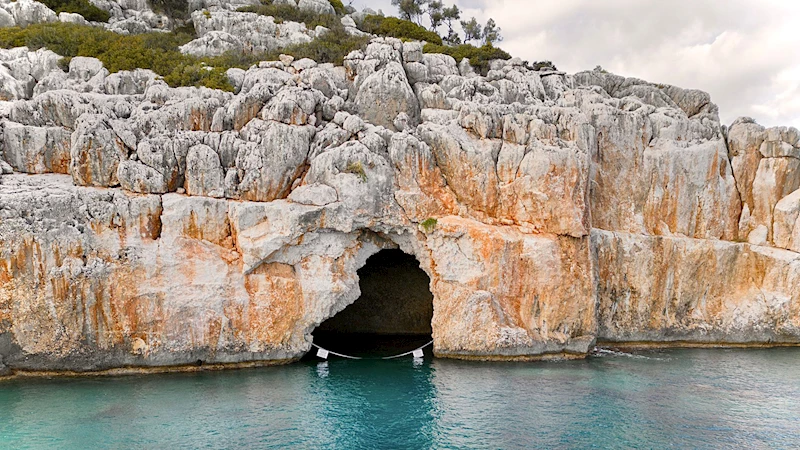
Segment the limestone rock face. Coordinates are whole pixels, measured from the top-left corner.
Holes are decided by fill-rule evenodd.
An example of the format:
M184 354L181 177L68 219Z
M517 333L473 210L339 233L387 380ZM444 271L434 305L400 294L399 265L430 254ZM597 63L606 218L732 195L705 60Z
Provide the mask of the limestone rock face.
M681 238L642 236L626 233L595 230L592 235L597 255L598 338L615 342L645 342L738 343L742 344L796 342L800 323L800 255L794 252L730 242Z
M292 185L303 169L315 130L308 126L293 126L274 121L262 121L254 118L243 131L256 146L247 147L237 155L236 166L242 172L238 189L242 199L257 201L270 201L287 196Z
M746 238L760 227L767 228L767 241L773 242L775 226L780 227L787 224L773 224L773 213L778 203L800 187L800 134L795 128L778 127L767 129L756 124L748 117L736 121L729 131L730 149L739 191L744 204L744 212L739 223L739 235ZM785 239L785 227L781 231L781 244L774 243L782 248L788 245ZM790 207L791 199L782 204L782 212ZM781 216L781 220L786 220L786 216Z
M435 297L433 327L439 355L482 358L501 357L521 358L561 352L579 354L585 353L593 344L596 331L593 302L594 291L588 238L557 237L553 235L527 235L512 229L503 230L455 217L448 217L438 222L437 229L428 240L432 260L436 263L432 283L432 291ZM550 298L571 298L569 303L550 302ZM518 278L509 274L525 274Z
M201 37L190 42L180 47L182 53L205 57L208 56L218 56L228 52L241 52L243 49L243 44L239 38L231 34L221 31L214 30L207 33Z
M14 26L25 27L32 24L47 22L53 22L58 21L58 18L54 11L53 11L43 4L33 0L18 0L11 2L3 2L2 8L13 18L13 22L6 26ZM7 18L4 21L9 22Z
M413 121L418 120L419 108L417 99L410 87L404 71L399 63L390 62L385 67L367 77L360 86L355 101L358 106L359 115L374 124L395 130L394 122L398 114L404 113Z
M5 159L16 171L28 173L68 173L70 157L70 140L71 132L61 127L35 127L23 125L8 121L3 126L4 149Z
M113 186L118 185L117 168L120 162L127 158L128 150L109 124L102 116L94 115L84 115L78 122L76 130L73 134L70 152L70 172L76 185Z
M687 103L684 109L665 109L665 105L673 105L671 98L663 89L610 75L584 72L575 76L576 82L609 89L590 94L584 90L580 96L567 96L568 102L585 105L583 109L590 113L597 138L596 168L592 196L593 226L604 229L661 235L680 235L689 237L733 240L737 238L741 204L725 141L716 114L716 107L706 105L701 111L697 105ZM587 95L601 95L588 106L582 97ZM644 91L619 89L628 85L643 86ZM685 103L694 97L672 93ZM622 98L606 97L611 93Z
M219 155L214 150L207 146L200 144L190 148L186 158L185 190L190 195L195 195L211 197L224 197L224 173L220 163Z
M74 57L66 73L58 67L58 54L24 48L0 51L0 338L3 370L95 370L205 363L276 363L298 359L310 349L314 329L360 297L358 271L380 249L399 249L416 258L431 281L434 352L443 357L478 359L526 359L585 356L597 340L625 344L702 345L800 343L800 134L794 128L763 128L745 117L724 128L707 93L592 71L571 75L553 70L530 71L521 60L492 61L485 76L448 56L422 53L422 43L375 37L367 47L346 56L343 68L288 56L226 73L236 92L190 87L172 88L149 70L109 72L95 59ZM234 9L254 2L201 0L188 3L199 38L183 50L193 54L227 49L262 50L312 39L317 31ZM144 1L95 1L113 14L109 27L122 30L166 28ZM300 8L327 10L329 2L285 0ZM356 13L341 22L350 27L361 20Z
M183 53L199 56L215 56L227 51L265 52L292 45L310 42L317 35L317 31L308 29L303 24L289 21L277 23L273 17L260 15L253 13L244 13L219 9L215 9L211 11L194 11L191 16L198 38L181 47ZM328 8L332 8L328 2L319 2L315 0L302 0L302 7L317 8L324 3Z
M776 204L773 212L774 216L773 225L773 239L776 247L788 249L793 251L800 252L800 188L791 194L786 196Z

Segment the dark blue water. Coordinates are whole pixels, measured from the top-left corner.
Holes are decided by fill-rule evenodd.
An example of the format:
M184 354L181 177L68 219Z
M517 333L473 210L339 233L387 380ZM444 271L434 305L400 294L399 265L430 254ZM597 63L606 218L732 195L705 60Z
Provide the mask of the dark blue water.
M416 365L411 360L303 362L288 366L234 371L99 378L48 379L20 379L0 383L0 447L9 448L551 448L800 448L800 349L765 350L679 350L626 354L608 354L583 361L524 363L476 363L432 359Z

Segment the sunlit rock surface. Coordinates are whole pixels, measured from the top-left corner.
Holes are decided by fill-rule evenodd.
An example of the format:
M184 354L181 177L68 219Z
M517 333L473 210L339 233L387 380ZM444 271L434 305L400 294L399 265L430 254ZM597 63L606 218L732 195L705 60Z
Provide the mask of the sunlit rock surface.
M380 249L397 248L415 257L431 281L434 351L439 356L481 359L525 359L584 356L598 339L618 343L745 344L800 343L800 152L797 129L764 129L746 118L724 128L707 94L593 71L576 74L529 70L520 60L494 61L485 76L443 55L422 54L420 44L378 37L363 51L351 52L342 68L289 57L229 73L235 93L199 88L171 88L150 71L109 72L91 58L75 58L64 73L46 51L0 50L3 101L0 106L2 165L0 186L0 362L12 370L99 370L120 367L291 361L310 350L313 329L360 297L357 270ZM254 25L230 10L201 1L192 17L201 36L244 33ZM299 2L313 9L320 2Z
M800 253L743 243L655 236L639 236L627 233L594 230L593 241L597 255L598 338L613 342L743 344L797 343L800 331Z

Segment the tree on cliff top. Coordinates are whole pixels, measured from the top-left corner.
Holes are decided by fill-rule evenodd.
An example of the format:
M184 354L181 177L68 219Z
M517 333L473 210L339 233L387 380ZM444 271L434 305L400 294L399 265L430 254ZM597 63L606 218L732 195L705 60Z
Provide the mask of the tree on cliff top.
M474 40L480 40L483 36L483 30L482 26L478 23L476 18L474 16L468 21L465 20L460 22L461 25L464 32L464 43Z
M397 7L400 12L401 18L407 20L419 23L419 18L423 12L423 7L429 0L391 0L391 4Z
M461 39L458 33L453 29L453 22L459 20L461 16L461 12L457 5L452 5L451 7L445 8L442 10L443 19L448 28L448 34L444 39L448 44L453 45L461 44Z
M444 5L442 1L435 0L431 0L428 4L427 13L429 17L431 30L438 33L438 29L443 23L445 19L444 12Z
M496 26L494 19L490 18L484 27L483 32L483 36L484 44L490 45L496 42L499 42L503 40L501 34L501 28Z

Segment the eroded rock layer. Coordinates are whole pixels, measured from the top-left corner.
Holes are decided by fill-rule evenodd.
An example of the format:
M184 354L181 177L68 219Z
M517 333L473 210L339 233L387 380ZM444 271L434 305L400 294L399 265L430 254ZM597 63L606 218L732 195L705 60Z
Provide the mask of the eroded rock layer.
M47 51L5 50L0 58L17 85L0 107L3 171L0 186L0 363L14 370L99 370L111 368L295 360L310 350L313 329L359 298L358 269L380 249L397 248L415 257L431 281L434 351L439 356L486 359L524 359L586 355L595 341L730 344L800 343L800 184L798 131L792 128L764 129L746 118L722 127L708 94L593 71L576 74L529 70L520 60L494 61L485 77L445 55L423 54L421 44L377 37L365 50L352 52L341 67L288 58L228 73L236 93L197 88L171 88L150 71L110 73L92 58L74 58L63 73ZM224 11L214 11L205 27L225 27Z

